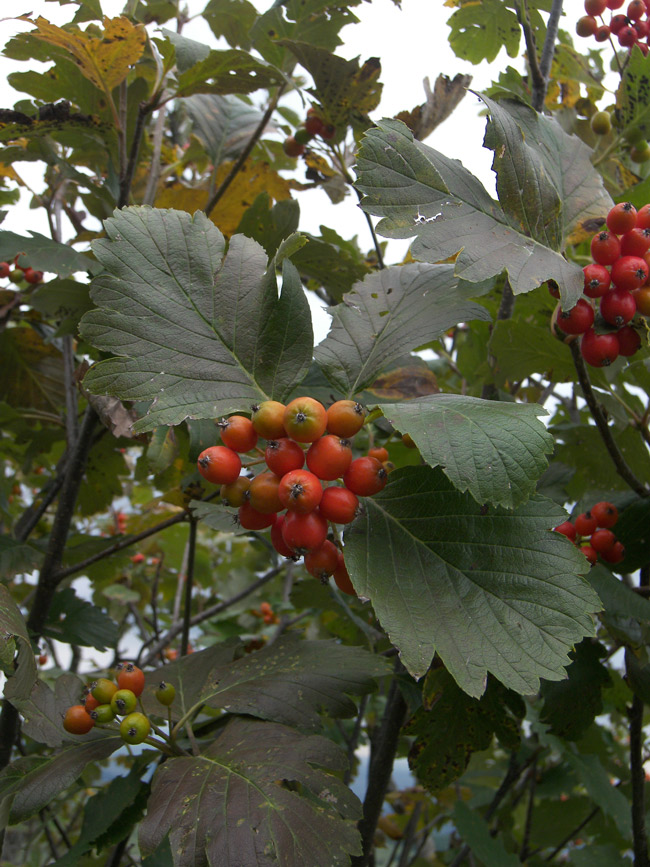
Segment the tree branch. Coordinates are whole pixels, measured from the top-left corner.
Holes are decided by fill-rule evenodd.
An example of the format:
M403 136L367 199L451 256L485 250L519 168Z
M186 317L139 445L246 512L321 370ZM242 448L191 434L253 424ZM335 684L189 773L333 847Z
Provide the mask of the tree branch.
M576 339L569 343L570 349L580 385L586 402L600 434L606 449L612 460L617 472L634 492L643 497L650 497L650 489L637 478L625 460L614 439L606 418L593 390L589 376Z

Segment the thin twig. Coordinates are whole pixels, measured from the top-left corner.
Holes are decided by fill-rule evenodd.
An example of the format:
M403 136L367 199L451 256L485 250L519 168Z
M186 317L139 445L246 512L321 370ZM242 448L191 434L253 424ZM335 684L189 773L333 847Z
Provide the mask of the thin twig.
M197 520L191 517L188 545L188 550L187 565L184 576L185 584L185 588L182 631L180 655L185 657L188 653L189 647L189 639L192 597L193 588L197 531Z
M570 833L566 835L563 839L554 849L551 853L544 861L549 862L554 859L556 855L560 853L567 843L574 839L577 835L600 811L600 807L596 806Z
M600 434L605 447L613 462L617 472L633 491L642 497L650 497L650 489L637 478L627 463L614 439L606 418L593 390L589 376L577 341L572 341L569 345L578 378L585 400Z

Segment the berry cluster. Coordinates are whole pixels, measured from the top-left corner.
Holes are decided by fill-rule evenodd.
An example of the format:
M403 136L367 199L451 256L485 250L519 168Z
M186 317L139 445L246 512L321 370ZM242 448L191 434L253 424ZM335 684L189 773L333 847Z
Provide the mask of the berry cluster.
M568 538L578 546L589 562L593 565L597 562L598 554L606 562L610 564L616 564L621 562L625 555L625 549L621 542L617 540L611 528L618 522L618 511L614 505L606 501L597 502L588 512L576 516L575 522L567 521L554 528L556 532L560 533Z
M278 615L273 612L272 606L268 602L264 601L260 605L259 609L253 609L251 612L253 616L261 618L265 624L269 625L272 624L277 624L279 621Z
M623 7L625 0L585 0L584 4L586 15L580 18L576 25L576 33L582 37L594 37L597 42L604 42L615 36L621 47L630 49L637 44L644 54L648 54L648 40L650 36L650 21L648 17L650 12L650 3L645 0L630 0L624 13L610 15L609 23L605 23L603 15L606 11L612 12Z
M125 742L132 745L142 743L149 737L152 726L151 722L145 714L137 710L138 700L144 689L145 683L145 676L141 669L130 662L123 662L116 666L117 677L116 682L107 678L99 678L87 687L84 704L74 705L68 708L64 717L63 726L66 731L72 734L87 734L96 724L111 725L120 716L119 733ZM175 689L172 684L161 682L155 692L156 699L164 706L170 706L175 696Z
M359 508L359 497L371 496L384 488L391 465L385 448L371 449L367 455L353 459L350 439L363 427L367 411L353 400L338 400L327 409L312 397L297 397L286 406L276 401L266 401L253 407L251 419L237 414L219 422L222 444L205 449L198 458L198 470L205 479L220 486L223 504L238 508L238 521L247 530L271 529L271 541L277 553L289 558L304 556L307 571L324 582L332 574L339 588L349 593L354 593L341 552L327 537L329 524L348 524L355 518ZM268 469L251 479L242 473L241 454L255 449L260 456L247 463L246 467L265 462ZM266 439L266 449L257 448L258 436ZM341 479L344 485L323 485Z
M641 346L641 338L632 321L637 313L646 316L650 315L650 286L648 280L650 269L650 205L645 205L638 211L628 202L615 205L606 217L607 229L596 233L591 242L591 254L593 262L583 268L584 278L584 297L569 311L558 310L556 321L559 328L567 335L581 335L581 353L588 365L602 367L610 364L619 356L631 357ZM593 301L599 299L599 315L597 320ZM551 293L559 297L558 289L551 287Z
M24 281L31 284L40 284L43 280L43 272L35 270L30 267L23 267L17 264L18 255L13 262L14 267L12 268L10 263L4 262L0 262L0 279L4 279L9 278L12 282L17 283Z
M306 146L315 136L320 136L323 140L328 141L334 137L336 130L334 126L325 122L323 118L319 115L316 109L312 107L308 110L307 115L302 127L296 131L295 136L290 136L284 141L283 146L284 152L291 157L300 157L305 151Z

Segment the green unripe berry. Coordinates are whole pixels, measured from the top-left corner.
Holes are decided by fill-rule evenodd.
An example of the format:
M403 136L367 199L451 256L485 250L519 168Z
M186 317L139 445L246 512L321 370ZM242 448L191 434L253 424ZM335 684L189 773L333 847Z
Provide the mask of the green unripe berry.
M311 141L313 137L305 128L300 128L295 131L294 138L299 144L306 145Z
M101 704L109 704L118 687L114 682L106 678L100 678L91 684L91 695Z
M90 712L90 716L94 719L96 723L107 723L112 721L115 717L115 713L110 704L99 704L94 710Z
M135 695L131 690L122 689L115 692L111 700L111 707L115 715L120 716L124 716L133 712L137 705L137 699Z
M126 743L133 745L144 742L150 733L151 727L149 719L143 714L139 712L134 712L125 717L120 724L120 732L121 736Z
M650 142L643 142L643 143L633 147L630 152L630 158L636 163L643 163L650 160Z
M597 112L591 117L590 124L592 131L597 135L603 136L611 132L612 124L610 112L604 111Z
M165 706L171 705L174 700L176 692L175 688L172 684L162 681L159 685L155 692L155 696L159 703Z

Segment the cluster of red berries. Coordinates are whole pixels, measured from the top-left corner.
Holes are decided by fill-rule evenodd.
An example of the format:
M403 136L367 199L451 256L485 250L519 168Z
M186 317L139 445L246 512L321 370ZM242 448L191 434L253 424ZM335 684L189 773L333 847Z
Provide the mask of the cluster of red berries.
M6 262L0 262L0 279L4 279L9 278L12 282L17 283L24 281L31 284L40 284L43 280L43 272L35 270L30 267L23 267L17 264L18 255L14 260L12 269L11 264Z
M291 157L299 157L305 152L306 146L314 137L319 136L324 140L329 141L334 137L336 130L334 126L325 122L314 107L308 110L307 115L302 127L297 130L294 136L290 136L284 141L283 146L284 152Z
M554 528L556 532L560 533L568 538L578 546L592 566L597 562L598 554L606 562L610 564L616 564L621 562L625 555L625 549L621 542L617 540L611 528L618 522L618 511L614 505L606 501L602 501L597 503L588 511L577 516L574 522L567 521Z
M576 25L576 33L582 37L594 37L597 42L604 42L615 36L621 47L630 49L636 44L646 55L649 49L648 40L650 34L650 0L630 0L624 13L610 15L610 23L604 23L603 14L607 11L613 12L623 7L625 0L585 0L584 4L586 15L580 18Z
M619 355L630 357L641 347L641 336L631 322L637 313L646 316L650 315L650 286L648 280L650 269L650 205L644 205L638 212L632 204L627 202L615 205L606 217L607 229L597 233L590 242L593 262L583 268L585 298L581 298L570 311L558 310L556 323L566 335L582 335L580 347L583 358L590 366L601 367L611 364ZM594 299L599 299L599 318L596 322L596 311L593 305ZM553 286L550 291L559 298L559 291Z
M116 665L116 682L107 678L100 678L88 685L84 703L69 707L64 717L63 726L66 731L72 734L87 734L96 724L105 725L113 724L117 716L122 718L119 724L119 733L125 742L132 745L144 742L149 736L152 725L150 720L143 712L137 711L138 699L144 690L145 676L141 669L129 661ZM173 684L161 682L155 692L156 699L164 706L170 706L176 696Z
M371 496L384 488L391 465L385 448L370 449L367 455L353 459L351 439L364 425L366 410L354 400L338 400L327 409L312 397L298 397L285 406L277 401L265 401L253 407L251 418L236 414L219 422L223 444L206 448L198 458L198 470L207 481L221 485L221 499L224 504L238 508L238 522L247 530L271 529L271 540L277 552L287 558L305 557L305 566L311 574L324 581L332 574L340 589L353 593L341 551L327 538L329 522L340 525L350 523L359 511L359 497ZM251 478L243 474L240 454L254 450L259 456L246 464L246 468L264 462L269 469ZM266 449L257 448L258 436L266 439ZM324 486L323 482L333 483L340 479L344 485L331 484Z
M264 623L268 625L273 624L277 624L279 621L278 615L273 612L272 606L268 602L264 601L260 605L259 609L253 609L251 612L253 616L258 617L263 620Z

